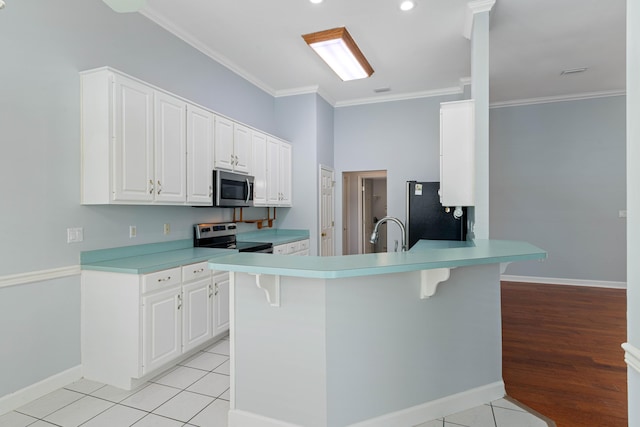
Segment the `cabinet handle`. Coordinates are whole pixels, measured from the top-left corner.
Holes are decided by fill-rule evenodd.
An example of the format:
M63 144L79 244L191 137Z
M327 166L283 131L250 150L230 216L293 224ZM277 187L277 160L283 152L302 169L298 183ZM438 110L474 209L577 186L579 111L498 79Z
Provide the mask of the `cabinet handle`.
M204 268L199 268L201 269L195 270L192 272L195 274L200 273L204 271Z
M158 183L158 187L157 194L160 194L162 192L162 188L160 180L158 180L157 185Z
M157 279L158 283L159 282L169 281L171 278L171 276L166 276L168 277L162 278Z
M209 197L212 197L212 185L209 185Z
M180 294L178 294L178 304L177 308L179 311L182 307L182 295Z
M217 282L215 285L215 290L214 295L216 295L217 297L219 290Z
M212 284L208 285L209 289L209 298L212 298L214 293L213 292L212 285L210 285Z
M154 190L154 185L152 180L149 180L149 186L150 184L149 190L149 194L152 194Z

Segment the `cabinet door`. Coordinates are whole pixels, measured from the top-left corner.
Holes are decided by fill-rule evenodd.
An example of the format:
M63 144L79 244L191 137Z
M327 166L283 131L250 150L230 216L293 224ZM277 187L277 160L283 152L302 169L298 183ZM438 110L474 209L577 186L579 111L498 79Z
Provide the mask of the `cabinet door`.
M192 105L187 105L187 203L194 205L211 205L212 201L212 189L213 151L214 141L213 137L214 121L213 113Z
M234 144L233 148L234 164L234 171L241 173L250 173L251 145L251 129L236 123L234 126Z
M143 374L150 372L177 357L182 353L182 330L181 325L182 301L181 290L179 286L168 290L158 292L142 298L143 310Z
M267 148L266 137L264 134L257 132L252 132L252 159L251 172L255 179L254 182L254 206L265 206L267 203Z
M229 300L229 273L223 273L214 275L214 305L215 303L214 312L213 335L216 336L229 330L230 311L229 308L230 301Z
M280 199L279 176L279 163L280 157L279 152L280 142L272 138L268 137L267 140L266 163L267 173L267 205L272 206L278 206Z
M153 150L153 89L120 75L114 75L114 150L113 201L152 201L154 197Z
M183 352L188 351L211 338L212 336L212 323L213 293L211 276L182 286L182 291L184 304L183 309Z
M155 147L154 151L155 165L155 200L160 202L181 203L186 203L186 103L170 95L160 92L155 92Z
M231 120L219 116L215 116L214 160L214 165L216 169L233 170L234 165L233 148L233 140L234 136L233 123Z
M279 177L280 197L279 206L292 206L292 176L291 172L292 166L291 145L287 143L281 142L279 152Z
M475 141L474 100L469 100L461 101L442 103L440 114L440 200L442 205L446 207L453 206L473 206L475 198Z

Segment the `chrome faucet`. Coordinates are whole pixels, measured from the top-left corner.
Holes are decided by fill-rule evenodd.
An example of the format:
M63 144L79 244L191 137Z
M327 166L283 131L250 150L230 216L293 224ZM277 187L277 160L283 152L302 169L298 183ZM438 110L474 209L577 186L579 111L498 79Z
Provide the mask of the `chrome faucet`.
M404 224L398 219L390 216L386 216L381 219L376 223L372 235L371 233L370 242L374 244L378 241L378 229L380 225L389 221L396 223L400 227L402 235L402 250L403 252L407 250L406 243L406 233ZM396 242L396 252L397 250L397 240Z

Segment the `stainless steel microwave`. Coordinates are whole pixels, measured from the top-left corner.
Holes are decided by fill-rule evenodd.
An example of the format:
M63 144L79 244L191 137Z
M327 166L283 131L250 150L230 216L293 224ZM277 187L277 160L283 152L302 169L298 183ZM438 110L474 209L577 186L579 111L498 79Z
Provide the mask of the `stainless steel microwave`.
M252 176L224 171L213 170L213 206L218 207L253 207L254 176Z

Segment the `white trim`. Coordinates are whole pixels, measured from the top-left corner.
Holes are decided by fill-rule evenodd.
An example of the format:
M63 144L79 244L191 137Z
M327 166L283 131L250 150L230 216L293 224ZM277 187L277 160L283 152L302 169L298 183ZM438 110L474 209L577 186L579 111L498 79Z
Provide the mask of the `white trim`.
M0 276L0 288L12 286L32 283L56 279L70 276L79 275L81 271L80 265L73 265L75 266L70 266L45 270L16 274L14 275Z
M581 279L554 278L544 277L525 276L509 275L501 275L500 280L504 281L517 282L538 283L543 284L566 285L575 286L594 287L620 289L627 289L627 282L591 280Z
M569 101L573 101L590 99L617 96L626 96L626 90L612 90L610 91L588 92L584 93L556 96L533 98L508 101L497 102L489 104L491 109L497 108L521 106Z
M377 427L400 426L411 426L416 425L448 415L479 406L498 399L503 398L506 394L503 381L498 381L493 383L482 386L418 405L350 425L350 427Z
M397 101L432 97L463 94L463 88L459 86L457 87L453 87L424 91L389 95L364 98L336 102L334 106L336 108L361 105Z
M504 397L506 393L503 381L499 381L411 407L356 423L348 427L374 427L407 426L416 425L448 415L479 406ZM301 427L299 425L232 408L229 412L229 427Z
M622 343L622 347L625 351L625 361L629 367L640 373L640 350L636 347L629 343Z
M82 367L79 365L59 373L10 394L0 397L0 415L14 410L26 404L58 389L78 380L82 378Z
M175 25L157 13L157 11L147 4L144 9L140 10L139 13L177 37L238 75L272 96L276 96L274 90L265 83L247 71L239 67L227 58L219 53L212 50L199 40L187 31Z
M495 4L495 0L476 0L468 3L465 15L465 21L463 29L463 36L467 39L471 40L471 34L473 26L473 19L476 13L490 12Z

